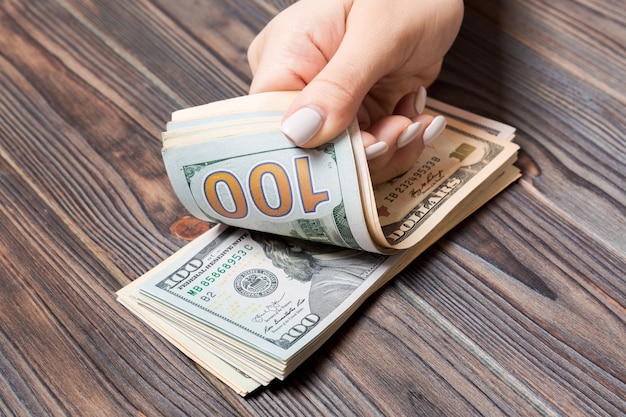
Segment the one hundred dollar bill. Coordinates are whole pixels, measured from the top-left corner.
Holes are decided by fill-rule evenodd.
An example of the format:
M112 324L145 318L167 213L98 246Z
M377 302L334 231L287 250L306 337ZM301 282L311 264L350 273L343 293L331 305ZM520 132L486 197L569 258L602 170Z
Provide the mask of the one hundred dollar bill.
M163 154L168 174L178 196L188 210L197 217L217 223L228 224L243 228L265 231L339 246L376 251L376 247L367 231L361 200L355 191L360 189L354 155L353 144L357 143L350 128L338 139L316 149L306 150L296 147L278 131L275 124L271 130L241 133L204 142L165 148Z
M274 92L246 96L175 112L164 134L164 161L175 192L188 210L197 217L214 222L351 248L387 254L413 247L439 226L440 222L478 187L515 159L518 146L505 140L513 136L514 129L431 100L433 106L448 116L448 126L439 139L428 145L415 165L403 175L376 187L372 186L358 126L356 122L334 140L316 149L303 149L295 146L279 131L282 115L296 92Z
M190 340L210 351L209 364L216 359L232 368L229 381L242 379L250 386L249 378L263 386L275 378L282 379L320 346L371 292L380 287L387 279L396 258L380 254L320 244L304 240L219 225L195 240L130 286L119 292L120 301L174 341ZM187 353L202 362L203 352L198 347Z
M175 112L164 135L164 162L176 194L193 215L218 224L129 285L117 292L119 301L174 344L189 357L244 396L276 378L283 379L325 342L362 302L444 234L521 175L514 165L518 147L510 142L516 129L430 99L429 110L447 115L449 125L437 141L427 147L413 167L404 174L385 183L372 186L356 122L334 140L318 149L298 149L278 131L282 115L296 93L266 93L215 103Z

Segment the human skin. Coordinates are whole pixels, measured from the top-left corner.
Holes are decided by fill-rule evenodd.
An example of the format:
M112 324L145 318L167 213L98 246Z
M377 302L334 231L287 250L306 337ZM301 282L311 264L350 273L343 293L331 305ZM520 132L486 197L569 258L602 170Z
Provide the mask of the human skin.
M463 17L463 0L301 0L280 13L262 30L249 46L248 57L253 76L250 93L269 91L296 90L300 92L285 114L282 130L296 145L309 148L318 146L331 140L348 127L354 117L358 117L372 179L376 183L395 177L410 168L427 144L435 139L445 126L445 119L421 114L425 98L425 90L439 74L443 58L456 37Z

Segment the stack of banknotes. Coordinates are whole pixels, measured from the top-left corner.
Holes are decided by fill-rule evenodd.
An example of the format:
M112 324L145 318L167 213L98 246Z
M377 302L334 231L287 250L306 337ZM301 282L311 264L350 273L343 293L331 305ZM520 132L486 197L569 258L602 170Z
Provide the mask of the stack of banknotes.
M372 186L357 122L331 142L316 149L297 148L279 131L283 113L295 96L295 92L273 92L240 97L174 112L163 136L163 159L175 193L191 214L216 225L118 293L118 300L192 359L243 396L289 374L322 345L368 297L449 230L519 177L519 171L514 165L519 147L511 142L516 129L430 99L427 111L445 115L449 122L442 136L428 146L408 172L383 184Z

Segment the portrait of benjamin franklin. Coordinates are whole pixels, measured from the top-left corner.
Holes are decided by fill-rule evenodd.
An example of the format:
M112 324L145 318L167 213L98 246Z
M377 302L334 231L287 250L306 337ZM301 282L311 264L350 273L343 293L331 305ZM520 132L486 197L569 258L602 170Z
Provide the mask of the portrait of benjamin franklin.
M357 289L369 275L385 260L387 256L315 243L294 238L281 236L258 232L250 232L252 239L261 245L266 256L272 261L273 265L283 270L288 277L304 282L310 282L309 304L311 312L316 314L322 318L328 315Z

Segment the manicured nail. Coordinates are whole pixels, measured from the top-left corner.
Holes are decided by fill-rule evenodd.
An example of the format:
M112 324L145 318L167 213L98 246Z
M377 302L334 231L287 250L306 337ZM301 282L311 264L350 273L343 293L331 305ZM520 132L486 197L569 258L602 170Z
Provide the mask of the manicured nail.
M417 138L422 128L423 124L420 122L415 122L408 126L398 138L396 144L397 148L403 148Z
M365 148L365 151L367 160L370 160L382 155L383 154L388 151L389 148L386 142L377 142Z
M428 127L426 129L423 135L423 141L425 145L429 144L439 137L444 130L447 124L447 121L444 116L438 115L440 116L435 117Z
M419 87L419 88L416 95L415 104L415 109L417 112L417 114L421 114L424 110L426 105L427 93L426 89L423 87Z
M281 132L296 145L300 146L306 143L318 132L322 125L323 118L317 111L307 107L305 107L298 110L286 119L281 126Z

